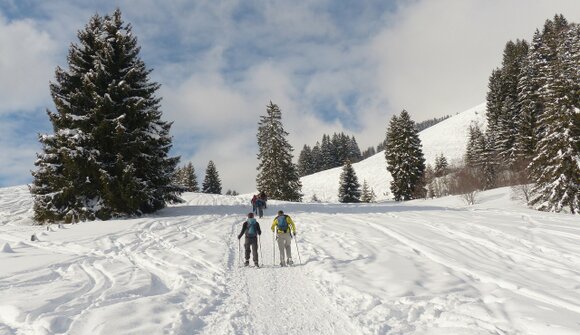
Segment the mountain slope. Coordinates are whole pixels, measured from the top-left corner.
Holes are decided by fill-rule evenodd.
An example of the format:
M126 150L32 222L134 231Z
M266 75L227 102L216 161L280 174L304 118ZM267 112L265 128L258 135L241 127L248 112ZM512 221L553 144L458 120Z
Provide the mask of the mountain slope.
M419 133L423 147L426 163L433 166L436 155L444 154L449 163L456 163L461 161L465 152L468 136L469 125L475 123L480 125L484 130L486 125L485 112L485 104L481 104L445 120ZM360 183L366 180L377 196L377 200L390 199L389 190L391 177L386 168L386 161L384 157L384 152L380 152L375 155L353 165ZM304 201L309 202L315 194L320 201L338 202L338 185L342 167L332 169L323 171L301 178Z

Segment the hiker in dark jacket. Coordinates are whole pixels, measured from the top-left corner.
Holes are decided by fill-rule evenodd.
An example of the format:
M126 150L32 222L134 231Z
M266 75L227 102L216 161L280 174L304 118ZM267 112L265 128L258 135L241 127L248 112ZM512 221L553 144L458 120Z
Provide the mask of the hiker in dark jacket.
M247 215L248 219L243 223L242 229L238 237L239 240L245 234L245 241L244 245L245 249L245 266L249 266L250 252L250 247L252 252L254 265L257 267L259 266L258 253L258 235L261 235L261 230L259 224L254 217L254 213L250 213Z

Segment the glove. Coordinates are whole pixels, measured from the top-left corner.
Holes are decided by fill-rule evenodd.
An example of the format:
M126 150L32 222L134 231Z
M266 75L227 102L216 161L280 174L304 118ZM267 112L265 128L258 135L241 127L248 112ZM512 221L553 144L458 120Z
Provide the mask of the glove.
M293 234L295 237L297 233L295 232L293 232Z

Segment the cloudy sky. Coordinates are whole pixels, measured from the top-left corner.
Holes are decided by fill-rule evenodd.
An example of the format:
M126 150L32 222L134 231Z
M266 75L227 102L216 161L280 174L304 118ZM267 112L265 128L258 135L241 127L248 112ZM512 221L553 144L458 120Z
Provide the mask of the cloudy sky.
M180 155L183 162L193 162L201 183L208 161L213 159L220 174L224 191L231 189L244 193L254 191L257 161L256 131L258 121L270 100L281 107L284 125L297 157L304 144L313 145L325 133L344 132L355 135L361 149L378 144L383 139L388 119L405 107L416 121L463 111L484 101L488 76L500 63L503 48L508 39L531 39L533 32L556 13L562 13L569 21L580 22L580 0L310 0L306 1L264 0L100 0L0 0L0 187L29 183L36 152L40 149L36 134L52 132L45 110L54 108L47 88L57 66L66 67L66 54L71 43L77 43L76 34L94 13L107 14L119 6L126 22L131 23L142 48L141 57L152 71L152 79L161 84L162 108L165 120L175 121L172 131L174 142L173 155Z

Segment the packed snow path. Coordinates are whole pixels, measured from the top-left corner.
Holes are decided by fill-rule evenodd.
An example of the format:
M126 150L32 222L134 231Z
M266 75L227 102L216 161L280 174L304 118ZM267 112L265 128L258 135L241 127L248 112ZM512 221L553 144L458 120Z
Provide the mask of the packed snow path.
M508 188L480 194L479 205L467 208L455 197L424 201L359 205L270 203L264 218L259 221L264 232L261 238L262 268L243 268L239 262L237 237L247 209L247 198L186 194L187 203L166 209L155 215L135 219L88 223L49 229L29 226L31 214L30 194L23 187L0 190L0 334L414 334L576 334L580 332L580 223L577 216L535 212L511 201ZM271 223L274 212L280 208L291 215L297 224L299 234L297 240L303 264L285 268L273 265ZM294 261L299 262L293 240ZM29 241L34 232L40 241Z

